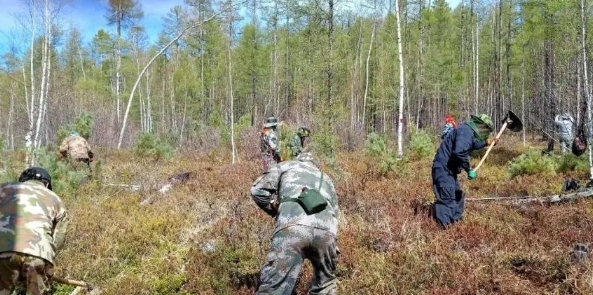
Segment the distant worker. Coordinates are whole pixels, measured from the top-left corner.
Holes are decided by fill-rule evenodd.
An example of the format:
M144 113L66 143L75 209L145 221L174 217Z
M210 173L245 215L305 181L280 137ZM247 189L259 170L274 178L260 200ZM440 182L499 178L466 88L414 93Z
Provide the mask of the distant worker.
M280 162L281 161L280 150L280 145L278 135L277 126L280 125L276 117L269 117L266 121L261 132L261 150L262 154L263 170L266 171L272 166Z
M255 294L292 294L304 259L310 260L314 270L313 280L309 290L309 294L337 294L337 279L335 273L339 251L337 247L338 219L339 212L337 195L332 181L329 176L319 170L318 165L310 152L303 152L294 160L283 162L272 167L255 181L251 189L252 198L258 206L269 215L275 219L276 223L267 259L261 270L258 289Z
M439 147L434 159L432 168L433 190L436 198L435 205L435 218L439 225L445 228L451 224L461 220L464 208L465 198L458 182L457 175L463 171L467 172L469 180L474 180L477 176L475 171L471 169L469 154L472 151L481 149L492 144L495 144L498 140L494 138L488 138L493 130L493 124L490 116L483 114L475 116L471 116L470 120L466 123L453 130L453 134L444 138Z
M303 127L300 127L297 132L293 137L292 144L291 142L292 147L291 151L292 153L292 157L295 158L302 152L305 148L307 144L307 140L310 136L311 135L311 131L307 128Z
M451 114L447 114L445 118L445 123L443 127L441 139L443 139L456 128L457 128L457 125L452 115Z
M69 157L72 165L76 167L80 166L82 164L86 164L86 166L90 168L90 164L93 160L94 155L88 142L75 131L71 131L68 137L65 138L59 148L61 158L65 158Z
M60 251L64 243L67 225L66 221L67 211L61 199L51 191L51 178L47 171L38 167L33 167L23 171L19 178L19 182L0 184L0 294L11 294L16 287L27 287L27 294L41 295L47 289L47 285L56 254Z
M572 146L573 136L573 128L574 118L568 113L561 115L557 115L555 118L555 122L560 138L561 150L562 154L566 153L566 152L571 150Z

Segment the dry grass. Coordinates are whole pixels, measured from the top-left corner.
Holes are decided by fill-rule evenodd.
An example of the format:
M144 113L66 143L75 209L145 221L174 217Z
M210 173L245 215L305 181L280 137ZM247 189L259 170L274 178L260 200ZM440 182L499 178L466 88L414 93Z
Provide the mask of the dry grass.
M431 159L415 160L384 176L377 174L376 161L358 152L338 154L338 168L332 169L341 205L339 284L340 294L593 294L592 263L572 264L568 255L574 242L590 244L593 240L593 200L548 207L537 205L525 207L488 203L468 203L464 221L445 231L439 230L426 214L414 214L415 201L432 199L430 172ZM75 195L63 196L71 213L72 219L66 247L58 257L56 275L93 282L108 294L253 294L260 267L268 249L273 220L258 210L249 197L249 187L261 169L259 160L251 158L232 166L227 156L192 154L157 163L139 161L128 152L104 151L100 153L103 163L102 181L91 181L83 185ZM491 196L538 195L558 192L563 180L562 175L509 178L505 171L506 163L525 149L511 149L512 141L497 147L475 181L462 180L462 185L469 197ZM155 195L153 205L140 206L140 201L152 192L130 192L122 188L104 187L102 182L155 183L181 171L195 171L194 177L187 183L176 187L165 196ZM306 294L311 267L307 263L295 294ZM203 252L205 243L215 244L215 252ZM55 294L66 294L67 287Z

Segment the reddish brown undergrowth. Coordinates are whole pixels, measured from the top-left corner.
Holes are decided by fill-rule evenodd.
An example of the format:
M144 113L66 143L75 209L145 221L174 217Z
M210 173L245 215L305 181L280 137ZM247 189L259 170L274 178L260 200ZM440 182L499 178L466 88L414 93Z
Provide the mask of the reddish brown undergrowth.
M468 202L463 221L444 231L437 227L422 204L432 199L429 159L400 162L397 170L382 174L377 172L377 160L358 152L337 154L337 166L323 165L333 177L339 196L341 210L339 244L341 255L337 271L340 294L593 294L593 277L590 262L574 263L570 262L570 251L574 243L592 244L593 238L593 200L584 200L574 203L550 206L536 204L519 207L500 203ZM249 195L249 188L261 170L259 159L245 159L233 166L227 154L189 154L158 163L138 161L127 152L105 151L102 182L156 182L180 171L194 171L195 175L188 183L176 187L166 195L150 192L132 192L91 182L82 187L76 199L66 197L73 219L67 246L59 258L57 272L67 277L91 281L101 286L107 294L250 294L254 292L260 267L265 262L274 220L258 210ZM558 192L564 176L531 176L511 178L505 172L507 157L501 155L492 158L479 173L477 180L469 182L460 174L460 180L468 197L502 197L518 195L542 195ZM312 267L306 263L294 294L306 294ZM153 205L140 206L140 201L148 195L154 196Z

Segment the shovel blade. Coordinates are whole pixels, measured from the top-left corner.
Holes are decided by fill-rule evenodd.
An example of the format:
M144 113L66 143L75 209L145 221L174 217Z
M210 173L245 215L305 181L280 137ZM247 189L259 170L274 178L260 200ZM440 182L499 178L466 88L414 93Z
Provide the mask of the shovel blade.
M508 111L507 117L506 119L507 125L507 129L508 129L513 132L521 132L523 129L523 125L521 121L518 116L515 115L512 111Z

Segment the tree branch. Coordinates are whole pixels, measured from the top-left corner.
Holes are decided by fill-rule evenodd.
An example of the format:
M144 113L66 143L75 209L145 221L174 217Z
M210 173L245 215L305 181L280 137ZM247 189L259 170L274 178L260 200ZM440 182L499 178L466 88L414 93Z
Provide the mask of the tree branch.
M141 79L145 73L154 61L175 42L183 36L186 32L190 30L198 27L212 20L237 5L244 3L245 1L237 3L228 6L213 15L207 19L203 21L189 26L184 29L174 38L155 55L147 64L139 75L132 89L128 102L124 116L118 142L117 148L120 149L122 143L128 117L131 105L135 91Z

